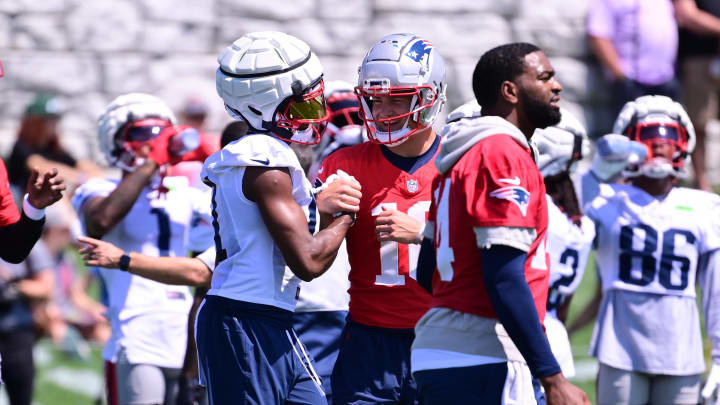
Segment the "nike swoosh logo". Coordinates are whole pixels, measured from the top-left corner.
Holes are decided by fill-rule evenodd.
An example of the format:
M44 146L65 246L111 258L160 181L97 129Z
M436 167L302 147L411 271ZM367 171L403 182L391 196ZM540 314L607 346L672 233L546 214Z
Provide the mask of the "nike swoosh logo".
M265 160L255 159L249 159L251 160L259 163L264 165L268 165L269 163L269 158L265 158Z
M500 179L497 181L507 183L513 185L520 185L521 182L518 176L514 176L516 177L513 179L506 178Z

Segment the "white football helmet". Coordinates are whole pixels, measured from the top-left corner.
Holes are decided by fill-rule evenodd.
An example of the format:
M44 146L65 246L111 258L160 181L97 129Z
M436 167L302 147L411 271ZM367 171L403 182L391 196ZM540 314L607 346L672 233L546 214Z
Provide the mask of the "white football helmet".
M328 118L324 98L323 69L319 60L306 43L299 39L284 33L268 31L250 33L240 38L222 52L218 58L219 66L216 72L216 90L223 100L227 111L233 118L241 119L249 125L251 131L269 133L286 140L303 144L315 144L320 141Z
M142 93L131 93L118 97L109 104L98 119L98 132L100 148L110 165L132 172L142 161L136 157L133 144L150 141L159 135L167 127L174 125L176 121L175 116L165 102L154 96Z
M446 89L444 60L437 50L427 41L412 34L392 34L381 39L370 49L359 68L358 85L355 89L362 103L361 116L366 125L368 136L374 142L391 145L397 145L403 142L414 133L423 128L432 125L446 100ZM391 117L374 117L373 112L373 101L385 96L398 97L411 97L408 111ZM402 128L392 130L391 125L402 122Z
M565 109L561 109L561 120L557 125L541 129L536 129L531 139L531 143L536 149L538 153L537 164L542 176L546 177L558 174L564 171L572 172L576 163L589 153L590 147L585 129L578 119Z
M687 176L686 162L690 159L690 154L694 150L696 139L694 128L685 110L680 104L665 96L648 95L640 97L625 104L614 123L613 132L627 136L632 140L645 144L648 150L647 159L640 164L629 166L623 173L625 177L645 176L653 178L661 178L672 176L683 178ZM675 148L672 160L662 156L655 156L653 152L653 146L659 144L670 144Z

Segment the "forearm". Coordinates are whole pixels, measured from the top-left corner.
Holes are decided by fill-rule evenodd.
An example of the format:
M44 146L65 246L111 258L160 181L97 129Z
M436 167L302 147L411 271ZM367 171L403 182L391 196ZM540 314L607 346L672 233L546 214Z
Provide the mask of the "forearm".
M524 264L527 257L525 253L517 249L500 245L495 245L488 249L483 249L481 255L482 259L483 277L491 302L499 320L525 359L531 371L536 378L544 378L560 373L560 368L550 348L549 343L541 325L532 294L524 276Z
M20 263L26 258L37 241L41 236L45 218L38 220L32 220L23 212L19 221L4 227L0 227L0 240L4 241L0 245L0 258L11 263Z
M711 14L697 8L697 6L694 0L674 0L675 15L678 25L700 35L720 35L720 19Z
M125 176L122 181L112 193L90 208L86 215L86 226L89 236L99 238L111 229L126 216L134 204L141 192L147 185L151 177L157 168L157 164L153 161L149 159L135 171Z
M619 58L611 40L605 38L589 36L589 43L600 63L606 67L610 72L615 80L621 79L625 77L625 74L622 69Z
M295 274L305 281L309 281L322 275L331 266L335 259L338 250L346 234L353 222L353 220L350 215L342 215L334 220L328 227L318 233L309 240L307 244L307 250L301 249L295 251L300 253L300 257L292 260L293 264L289 261L288 264Z
M127 269L130 273L166 284L180 285L203 286L209 285L212 274L202 261L198 259L186 257L154 257L145 255L135 252L130 252L130 263Z

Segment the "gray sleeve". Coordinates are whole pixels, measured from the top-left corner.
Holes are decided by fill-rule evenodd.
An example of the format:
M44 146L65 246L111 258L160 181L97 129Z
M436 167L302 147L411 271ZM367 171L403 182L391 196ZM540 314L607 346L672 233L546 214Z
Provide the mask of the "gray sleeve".
M714 250L701 256L698 265L698 281L702 290L702 308L706 324L706 332L712 344L712 349L711 354L714 364L720 364L720 272L720 250Z
M32 276L33 275L47 270L51 270L54 266L54 262L50 253L45 245L41 240L34 246L30 253L26 262L28 265L28 270Z
M488 248L492 245L502 245L512 247L520 250L524 252L528 252L532 244L535 240L537 236L536 230L532 228L510 227L498 226L500 227L473 227L476 237L477 246L481 248Z

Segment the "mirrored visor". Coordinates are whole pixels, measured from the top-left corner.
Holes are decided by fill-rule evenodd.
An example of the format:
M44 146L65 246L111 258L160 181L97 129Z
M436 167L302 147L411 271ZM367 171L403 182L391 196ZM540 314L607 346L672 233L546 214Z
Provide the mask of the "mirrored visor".
M291 103L288 113L288 118L295 120L316 120L325 118L327 114L325 104L325 100L321 92L319 95L305 99L300 102L295 102Z
M163 129L171 125L170 122L159 119L146 119L144 120L140 120L133 123L127 129L124 139L129 142L143 142L151 140L159 136Z
M642 141L664 140L668 141L679 142L680 138L678 128L673 126L654 125L652 126L644 126L639 129L639 139Z

